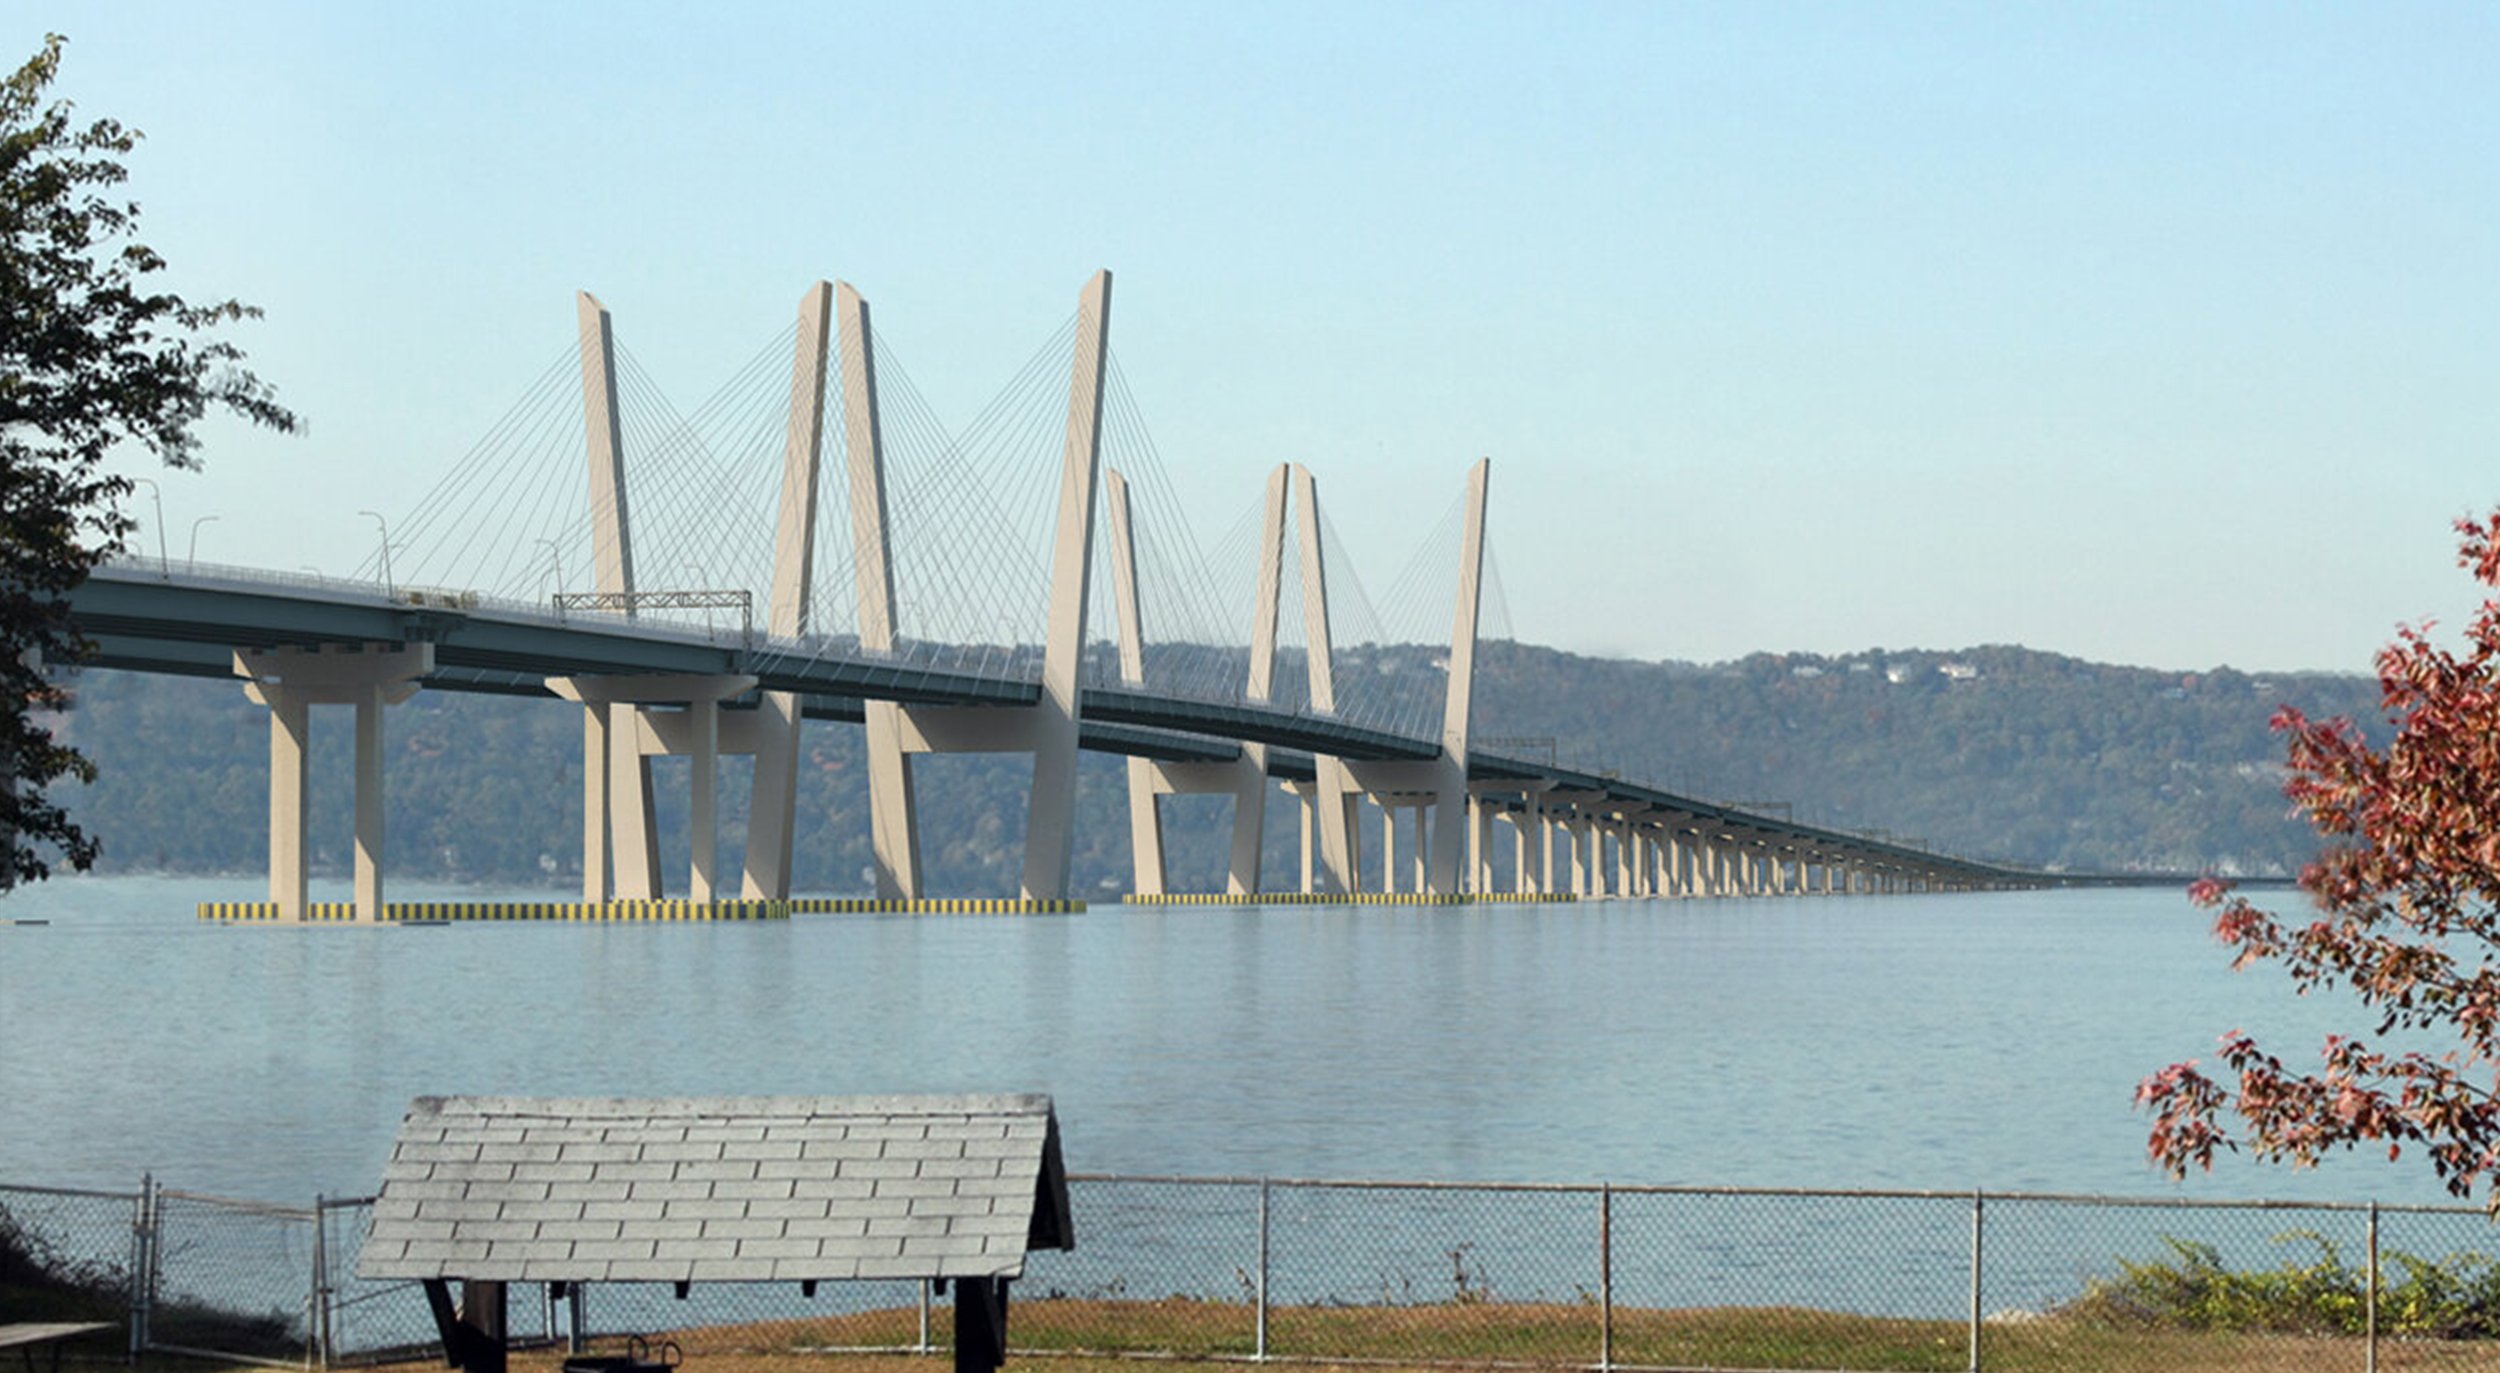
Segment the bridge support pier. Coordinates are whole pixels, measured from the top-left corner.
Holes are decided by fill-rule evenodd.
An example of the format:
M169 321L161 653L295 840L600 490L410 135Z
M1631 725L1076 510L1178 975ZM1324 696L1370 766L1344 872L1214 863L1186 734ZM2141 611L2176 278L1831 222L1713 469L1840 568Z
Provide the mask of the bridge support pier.
M307 825L306 791L309 768L309 707L315 704L349 704L355 708L354 895L357 923L377 923L382 914L384 825L382 710L415 694L419 679L433 670L432 644L360 645L343 651L285 648L242 650L233 655L233 671L247 680L246 696L270 709L269 800L269 900L277 906L279 921L302 922L308 910Z
M1513 849L1513 890L1522 894L1539 894L1538 877L1530 860L1529 835L1531 831L1534 800L1532 795L1526 802L1528 809L1506 815L1512 833Z
M717 859L717 759L723 753L759 752L759 720L756 712L741 712L732 733L724 739L719 703L754 689L757 679L741 674L637 675L548 678L548 690L585 708L585 753L583 900L653 900L662 897L649 766L651 756L687 756L692 764L689 898L714 901L722 884ZM649 708L661 704L680 704L683 710L664 712Z

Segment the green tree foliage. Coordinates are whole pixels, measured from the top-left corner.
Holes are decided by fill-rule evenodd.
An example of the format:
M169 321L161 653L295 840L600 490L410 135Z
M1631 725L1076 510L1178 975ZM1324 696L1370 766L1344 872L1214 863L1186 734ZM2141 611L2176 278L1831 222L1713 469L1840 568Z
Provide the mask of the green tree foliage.
M2289 876L2307 856L2310 841L2282 796L2283 769L2266 720L2283 703L2323 713L2357 713L2375 702L2374 684L2362 675L2288 674L2253 676L2225 668L2187 673L2102 664L2015 646L1986 646L1956 651L1870 650L1846 655L1762 654L1714 665L1594 659L1508 642L1485 645L1478 664L1476 726L1497 751L1539 759L1547 737L1562 764L1611 770L1701 799L1791 805L1795 819L1838 827L1877 828L1954 853L2069 871L2210 871Z
M66 596L131 528L116 506L131 483L101 470L106 455L120 444L137 444L173 466L196 465L196 424L213 408L286 432L298 422L241 363L236 345L207 336L217 327L257 314L233 299L198 306L149 285L165 261L135 238L138 205L114 198L140 134L109 119L76 125L68 101L44 102L59 65L64 40L56 35L0 86L0 700L0 778L0 832L6 835L0 890L49 875L51 852L82 870L94 863L98 845L44 789L61 778L94 779L92 762L53 736L51 716L63 699L46 669L77 662L85 648L68 624Z

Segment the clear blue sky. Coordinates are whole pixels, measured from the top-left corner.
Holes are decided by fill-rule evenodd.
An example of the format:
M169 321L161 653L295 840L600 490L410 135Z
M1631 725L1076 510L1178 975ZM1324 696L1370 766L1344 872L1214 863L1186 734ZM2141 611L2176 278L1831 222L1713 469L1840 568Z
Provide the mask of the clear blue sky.
M572 291L600 293L645 366L691 407L784 325L807 282L852 280L941 412L966 419L1065 316L1093 268L1118 275L1113 341L1202 534L1228 526L1277 459L1310 463L1368 580L1388 581L1479 454L1495 458L1493 533L1518 637L1585 652L1688 659L2010 642L2150 666L2361 669L2399 621L2461 621L2476 597L2452 564L2448 521L2500 499L2500 9L2474 5L1214 5L154 4L16 5L0 25L14 65L52 28L72 38L59 93L147 131L131 187L182 288L246 297L269 315L236 335L311 428L296 440L216 427L203 473L164 480L174 553L201 514L201 558L349 570L374 542L357 508L408 509L572 337Z

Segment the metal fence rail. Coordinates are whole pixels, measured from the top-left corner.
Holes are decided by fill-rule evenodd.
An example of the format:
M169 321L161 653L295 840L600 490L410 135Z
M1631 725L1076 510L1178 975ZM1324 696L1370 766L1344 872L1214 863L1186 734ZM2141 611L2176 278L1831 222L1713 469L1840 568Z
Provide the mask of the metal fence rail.
M1188 1360L1619 1369L2107 1369L2362 1370L2500 1367L2500 1237L2479 1209L2352 1204L2191 1202L2060 1195L1081 1176L1072 1181L1079 1248L1036 1255L1014 1295L1012 1352ZM324 1199L300 1209L143 1187L135 1194L0 1186L0 1319L115 1319L130 1350L197 1351L232 1360L326 1367L429 1354L436 1332L416 1286L353 1277L372 1199ZM513 1297L510 1322L516 1339L585 1341L601 1333L669 1333L695 1358L943 1351L948 1331L923 1283L826 1284L809 1297L794 1284L600 1284L563 1302Z

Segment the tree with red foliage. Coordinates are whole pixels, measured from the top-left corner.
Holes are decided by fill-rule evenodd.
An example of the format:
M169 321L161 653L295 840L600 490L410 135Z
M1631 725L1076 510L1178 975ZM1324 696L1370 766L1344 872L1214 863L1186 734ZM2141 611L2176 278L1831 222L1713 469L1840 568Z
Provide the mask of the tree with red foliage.
M2220 1082L2190 1061L2169 1066L2140 1084L2136 1101L2151 1111L2150 1155L2176 1177L2245 1141L2256 1157L2308 1167L2336 1148L2383 1145L2392 1160L2417 1147L2451 1192L2500 1211L2500 857L2500 596L2487 595L2459 656L2433 646L2423 629L2406 629L2377 656L2383 706L2395 734L2383 751L2370 748L2349 719L2314 721L2287 707L2272 722L2288 738L2289 796L2327 842L2298 880L2318 911L2305 925L2281 919L2211 878L2191 886L2191 899L2218 912L2215 935L2236 950L2234 967L2280 963L2302 991L2346 989L2375 1017L2375 1036L2433 1041L2433 1048L2393 1052L2349 1036L2328 1036L2314 1070L2296 1073L2238 1029L2222 1036ZM2500 515L2459 521L2460 563L2488 588L2500 589Z

